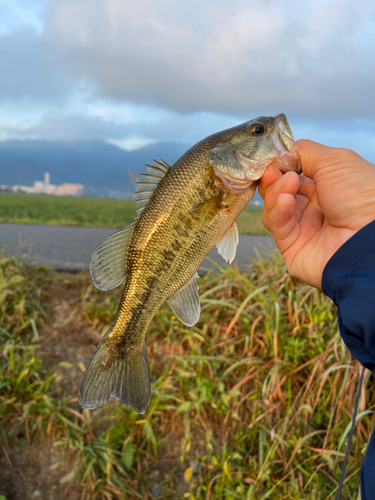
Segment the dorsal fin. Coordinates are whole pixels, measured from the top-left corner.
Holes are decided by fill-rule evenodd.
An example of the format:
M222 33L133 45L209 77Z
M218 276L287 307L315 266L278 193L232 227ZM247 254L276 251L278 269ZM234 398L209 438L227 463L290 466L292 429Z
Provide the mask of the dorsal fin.
M164 160L160 159L160 161L153 160L152 168L158 168L162 170L166 173L169 169L170 167Z
M140 216L153 194L160 182L168 171L170 167L167 163L162 160L159 161L153 160L153 165L146 165L147 170L147 174L141 174L141 182L137 183L138 191L135 193L137 197L136 204L137 202L137 216Z
M153 160L152 166L146 164L147 170L147 174L141 174L141 181L137 184L139 189L136 193L137 197L137 218L133 223L109 236L96 250L92 256L90 264L90 270L93 281L96 287L102 290L111 290L120 284L125 279L125 268L127 247L131 237L139 216L147 205L155 190L170 168L168 164L162 160L159 161Z
M104 240L95 251L92 256L90 264L90 273L95 286L101 290L106 291L110 290L121 284L125 277L125 265L127 249L129 242L131 238L136 221L111 235Z

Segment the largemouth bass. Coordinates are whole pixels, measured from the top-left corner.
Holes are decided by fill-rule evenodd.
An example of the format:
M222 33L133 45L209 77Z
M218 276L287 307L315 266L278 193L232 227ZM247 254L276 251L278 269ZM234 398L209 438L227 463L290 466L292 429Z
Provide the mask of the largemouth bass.
M151 320L164 301L168 302L178 319L190 327L199 320L200 306L196 273L207 254L217 245L219 253L230 263L234 258L238 241L236 219L253 197L260 178L271 161L283 171L292 170L301 172L294 139L285 114L280 114L275 117L261 117L209 136L192 147L171 166L163 162L153 162L139 184L137 218L133 223L108 237L93 254L91 262L91 275L94 283L100 290L111 290L126 280L115 321L103 337L83 377L79 392L79 400L82 408L93 409L110 400L116 400L140 413L145 413L149 402L151 389L145 334Z

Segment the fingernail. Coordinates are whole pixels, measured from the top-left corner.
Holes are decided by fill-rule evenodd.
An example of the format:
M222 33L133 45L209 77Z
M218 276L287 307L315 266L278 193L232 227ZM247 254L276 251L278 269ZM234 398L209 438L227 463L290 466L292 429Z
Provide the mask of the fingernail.
M288 176L290 172L287 172L287 173L283 175L281 179L279 180L280 184L279 188L275 191L280 191L285 187L288 177Z
M286 172L288 173L284 174L283 178L283 182L282 186L283 188L286 184L288 177L290 173L291 172Z

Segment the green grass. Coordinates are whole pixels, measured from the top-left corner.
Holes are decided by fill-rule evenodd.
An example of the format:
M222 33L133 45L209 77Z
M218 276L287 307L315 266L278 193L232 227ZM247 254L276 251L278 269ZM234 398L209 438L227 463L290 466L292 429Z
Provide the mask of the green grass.
M106 199L98 198L60 197L36 195L0 194L0 222L8 222L32 224L65 225L116 227L123 227L133 221L136 214L136 206L135 202L128 200Z
M97 198L60 197L36 195L9 194L3 193L0 197L0 222L33 224L64 225L120 228L125 226L133 221L136 215L136 206L135 201ZM262 224L261 219L262 210L256 206L245 210L238 219L238 229L241 234L269 234Z
M269 235L271 234L263 225L261 221L262 215L262 207L248 207L241 213L237 220L238 230L240 234Z
M3 255L0 265L1 300L0 425L3 429L3 447L8 450L21 430L30 444L37 439L50 439L74 463L66 489L74 498L177 499L206 500L305 499L318 500L333 499L341 469L359 376L359 364L351 358L337 331L335 309L330 300L318 291L291 278L280 258L259 261L247 275L233 267L200 279L201 319L195 327L188 328L181 324L166 304L158 311L146 335L152 376L152 395L148 411L142 416L113 402L93 411L78 408L76 394L65 394L56 375L56 367L42 356L43 334L57 328L49 301L52 285L71 305L72 323L80 321L99 332L104 332L113 319L122 290L104 294L93 287L87 274L59 274L44 268L36 268ZM373 412L375 400L372 375L367 372L342 498L357 500L360 463L375 420ZM158 494L152 488L155 482L151 473L156 469L163 471L158 480Z

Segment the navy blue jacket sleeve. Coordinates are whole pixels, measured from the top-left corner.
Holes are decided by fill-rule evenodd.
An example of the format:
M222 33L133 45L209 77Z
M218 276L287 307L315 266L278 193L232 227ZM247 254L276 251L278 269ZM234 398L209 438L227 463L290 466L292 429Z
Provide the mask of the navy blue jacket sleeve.
M337 307L338 323L341 336L353 356L361 362L365 367L374 372L375 366L375 220L363 228L345 243L332 257L327 264L323 272L322 285L323 292L331 298ZM371 500L375 498L375 434L373 431L361 470L361 486L362 500Z
M375 366L375 220L358 232L343 245L332 257L328 262L323 272L322 285L323 292L331 298L337 307L339 330L344 341L353 356L361 362L365 367L374 372Z

